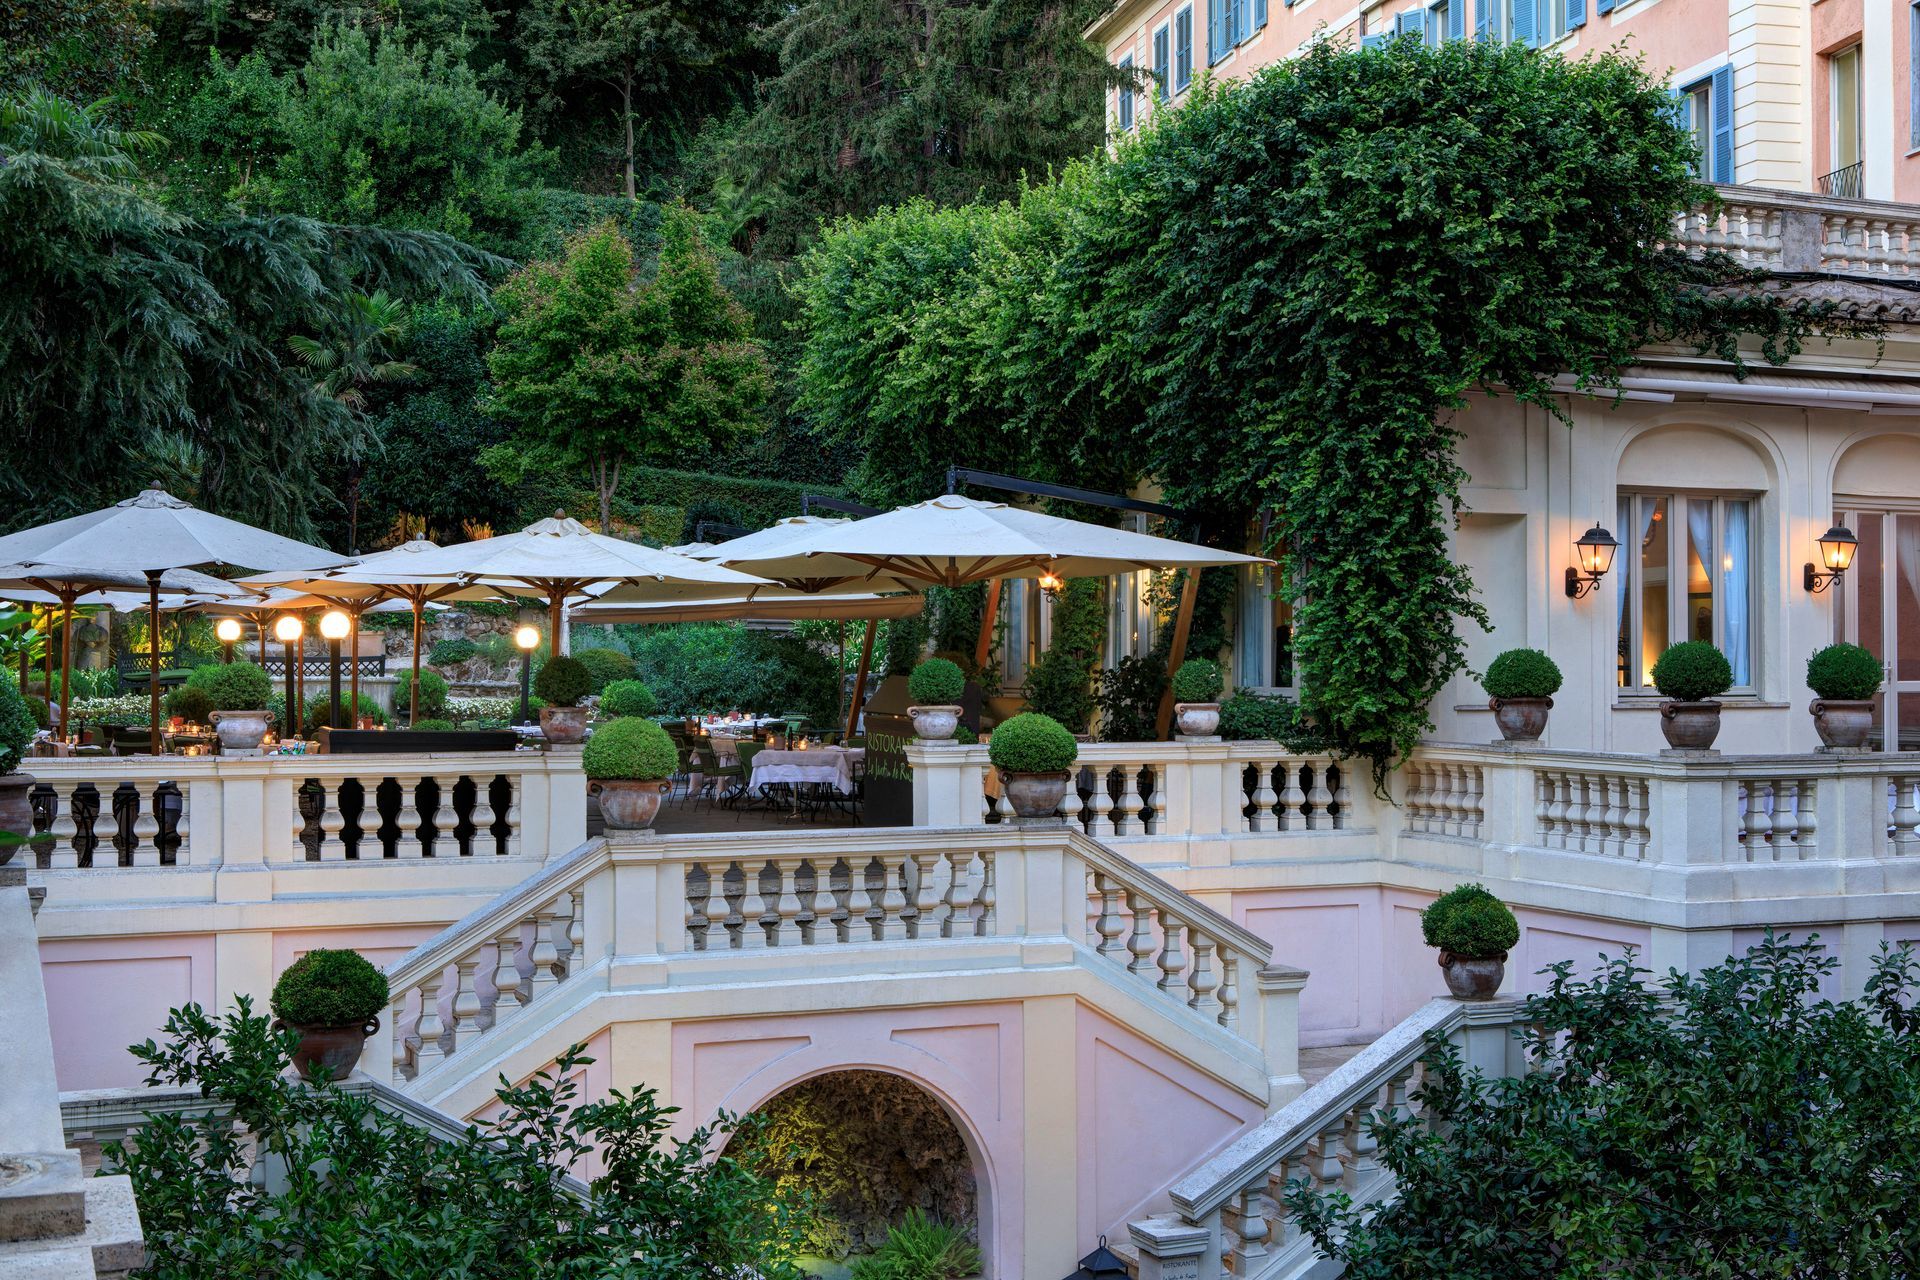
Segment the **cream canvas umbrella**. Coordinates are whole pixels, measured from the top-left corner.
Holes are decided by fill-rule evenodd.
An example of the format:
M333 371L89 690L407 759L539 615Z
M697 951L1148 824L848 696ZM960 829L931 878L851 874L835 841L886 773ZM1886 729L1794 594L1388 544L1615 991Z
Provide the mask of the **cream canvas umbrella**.
M166 570L208 565L225 565L260 570L326 567L346 557L201 510L153 485L134 498L104 509L0 537L0 560L29 566L59 565L81 570L130 571L144 576L151 610L158 617L161 578ZM159 646L150 645L151 750L160 754Z
M571 607L574 620L590 623L639 623L648 624L738 620L777 621L816 620L872 620L916 616L924 607L924 598L917 594L830 593L816 594L765 590L751 597L740 596L702 601L632 601L621 598L627 588L617 588L589 602Z

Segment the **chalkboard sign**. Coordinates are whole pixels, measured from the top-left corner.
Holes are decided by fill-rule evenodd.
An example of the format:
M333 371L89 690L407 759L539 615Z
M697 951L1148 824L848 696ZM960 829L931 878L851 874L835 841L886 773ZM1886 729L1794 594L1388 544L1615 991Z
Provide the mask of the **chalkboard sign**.
M865 704L864 723L866 736L864 825L874 826L910 826L913 821L913 793L911 767L906 756L906 746L915 740L911 719L905 712L912 703L905 676L888 676ZM962 696L962 722L977 733L984 699L979 685L969 681Z

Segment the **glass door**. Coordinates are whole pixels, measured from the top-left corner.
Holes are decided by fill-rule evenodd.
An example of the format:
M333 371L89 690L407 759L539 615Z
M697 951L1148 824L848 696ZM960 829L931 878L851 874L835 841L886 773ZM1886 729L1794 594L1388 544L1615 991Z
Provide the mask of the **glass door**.
M1842 512L1838 519L1856 532L1859 542L1851 571L1832 589L1840 593L1841 638L1864 647L1882 661L1885 683L1876 700L1872 745L1881 750L1920 750L1920 513L1858 508Z

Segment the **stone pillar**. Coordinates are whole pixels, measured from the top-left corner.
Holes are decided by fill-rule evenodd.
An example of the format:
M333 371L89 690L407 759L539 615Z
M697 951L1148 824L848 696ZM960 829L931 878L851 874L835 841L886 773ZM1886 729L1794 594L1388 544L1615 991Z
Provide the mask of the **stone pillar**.
M1307 970L1271 963L1256 974L1258 1018L1257 1040L1266 1060L1269 1085L1268 1112L1274 1112L1304 1091L1306 1084L1300 1073L1298 1019L1300 994L1309 977ZM1248 1035L1256 1034L1256 1028L1248 1027Z
M1139 1253L1138 1280L1211 1280L1221 1274L1217 1246L1206 1228L1175 1220L1156 1218L1128 1224L1128 1232Z

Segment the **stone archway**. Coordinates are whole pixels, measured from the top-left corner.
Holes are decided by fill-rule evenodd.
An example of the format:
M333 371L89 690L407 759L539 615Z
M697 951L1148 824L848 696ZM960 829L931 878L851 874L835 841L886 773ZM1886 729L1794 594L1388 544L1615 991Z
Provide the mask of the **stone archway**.
M870 1069L847 1069L810 1077L779 1092L756 1109L770 1119L774 1150L795 1149L800 1155L772 1170L778 1178L809 1188L822 1209L812 1237L814 1253L833 1261L870 1252L885 1239L888 1229L915 1207L940 1221L964 1227L975 1243L982 1244L979 1179L971 1151L959 1126L937 1097L901 1075Z

